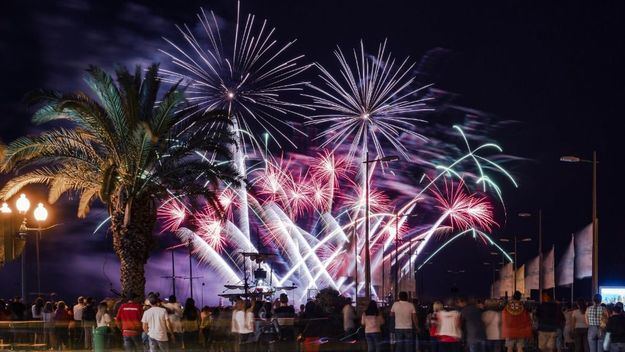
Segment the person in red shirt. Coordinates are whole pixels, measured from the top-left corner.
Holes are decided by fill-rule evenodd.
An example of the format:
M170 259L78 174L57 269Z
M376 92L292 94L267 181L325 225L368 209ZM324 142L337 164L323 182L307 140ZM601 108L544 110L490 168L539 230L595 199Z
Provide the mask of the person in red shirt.
M141 340L142 325L141 321L143 313L143 308L138 302L138 297L134 297L129 299L127 303L122 304L119 308L116 318L117 325L122 332L123 339L123 343L125 351L143 351L143 344Z
M523 352L526 340L532 337L532 324L530 316L528 312L521 301L522 296L520 292L516 291L511 299L506 305L502 313L502 337L505 338L505 344L508 352Z

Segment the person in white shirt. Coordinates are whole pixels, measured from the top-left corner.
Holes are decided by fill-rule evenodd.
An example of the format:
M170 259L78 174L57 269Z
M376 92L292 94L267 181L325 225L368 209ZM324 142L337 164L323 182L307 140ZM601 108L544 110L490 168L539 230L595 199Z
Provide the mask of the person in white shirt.
M574 344L574 352L589 352L589 346L587 338L588 334L588 325L585 318L586 307L586 303L582 298L577 301L576 309L572 312L571 316L571 327L573 332Z
M33 320L42 320L42 313L44 305L45 304L43 298L39 297L35 300L35 301L31 308L31 311Z
M80 296L77 300L77 304L73 306L72 311L73 309L73 324L70 324L70 330L71 338L75 346L80 346L84 336L83 335L84 330L82 326L83 314L84 310L86 306L84 297Z
M104 327L110 327L111 321L112 323L112 319L108 311L108 306L106 302L101 302L98 306L98 310L96 314L96 326L97 328Z
M367 345L367 352L381 352L381 327L384 323L384 319L380 314L377 304L374 300L371 300L366 310L363 314L361 319L361 323L365 329L365 334Z
M413 339L413 326L418 327L416 310L413 304L407 301L408 297L406 292L403 291L398 294L399 301L395 302L391 308L390 315L394 317L395 325L395 331L394 329L396 344L396 352L414 352L415 346Z
M149 338L150 352L163 351L168 351L168 331L170 331L169 318L166 309L158 305L158 298L153 295L148 298L151 307L145 311L141 320L144 332L146 332Z
M254 322L252 309L246 310L245 308L246 304L242 299L238 299L235 303L234 309L232 313L231 332L235 335L234 352L241 352L242 345L246 345L254 331L253 326Z
M501 320L501 313L498 301L494 300L487 300L485 303L485 311L483 312L481 317L485 327L486 339L486 352L500 352L503 344Z
M181 319L183 311L181 304L177 300L176 296L169 296L168 302L162 304L167 311L170 324L174 338L172 342L172 349L175 345L177 346L181 346L182 340L182 336L183 332Z
M352 305L352 299L348 297L344 306L342 309L343 327L344 331L346 335L352 334L355 330L356 326L355 325L356 314L354 309Z

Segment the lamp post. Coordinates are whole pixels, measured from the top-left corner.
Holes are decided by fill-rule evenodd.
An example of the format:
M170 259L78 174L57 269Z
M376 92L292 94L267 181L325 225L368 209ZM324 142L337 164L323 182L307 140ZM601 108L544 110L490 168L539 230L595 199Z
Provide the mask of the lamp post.
M538 270L539 276L538 280L539 290L539 302L542 303L543 278L542 265L543 261L542 234L542 209L538 209L538 241L539 263L539 272ZM528 218L532 217L532 213L526 212L521 212L516 215L521 218Z
M369 232L370 231L369 216L369 164L376 162L390 162L399 160L398 156L388 156L370 160L368 158L368 150L365 153L365 161L362 162L365 164L365 294L368 300L371 298L371 279L370 256L370 249ZM359 290L356 287L356 292Z
M40 247L39 243L42 231L57 226L57 225L50 226L46 228L42 228L42 224L48 219L48 211L42 203L38 203L37 207L33 210L33 216L37 224L36 228L28 228L27 213L31 206L30 200L26 196L25 194L21 194L15 202L15 207L19 215L23 216L22 222L19 228L17 236L25 241L21 256L21 294L23 299L26 299L27 295L26 262L26 241L29 231L35 231L36 265L37 294L41 293L40 268ZM11 214L12 210L5 201L0 208L0 213L6 215Z
M24 219L18 233L19 237L24 240L24 246L22 251L21 260L21 292L22 298L25 302L27 301L26 278L26 274L25 270L26 266L26 235L27 237L26 228L26 213L30 207L30 201L26 198L25 194L21 194L16 203L16 208L19 214L25 217Z
M592 160L583 159L576 156L562 156L559 161L574 163L588 163L592 164L592 229L593 237L592 260L592 295L597 294L599 290L598 279L598 270L599 266L598 255L599 249L598 245L599 241L598 230L597 207L597 164L599 163L597 159L597 152L593 150L593 155Z
M35 210L33 214L35 219L37 223L36 242L36 259L37 279L37 283L38 293L41 293L40 268L40 248L39 243L41 236L42 226L41 228L42 223L46 221L48 217L48 212L42 203L39 203Z
M394 293L395 299L396 301L398 296L399 278L399 263L398 248L398 244L402 241L399 237L399 221L401 217L416 217L418 214L402 213L404 214L396 213L395 216L395 241L394 239L395 245L395 266L394 289ZM411 247L412 243L412 239L410 239L409 246L409 263L411 263L411 258L412 252ZM412 273L412 269L411 266L409 272Z
M532 240L531 238L527 237L519 239L516 233L512 237L512 239L508 237L508 238L504 237L499 239L502 242L508 242L513 241L513 245L514 262L514 290L516 293L517 287L516 280L517 280L518 258L518 249L517 244L519 241L522 242L531 242Z

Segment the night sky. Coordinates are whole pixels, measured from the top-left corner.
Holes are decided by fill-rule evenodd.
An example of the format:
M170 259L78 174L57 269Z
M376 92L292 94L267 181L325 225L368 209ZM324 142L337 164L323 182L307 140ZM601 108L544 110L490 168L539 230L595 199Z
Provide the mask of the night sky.
M590 158L594 149L599 154L600 285L625 285L622 251L623 189L617 171L622 160L622 105L625 100L625 39L624 3L615 1L585 3L573 1L558 3L517 1L479 2L459 1L242 1L243 12L252 12L276 26L279 39L297 38L296 51L305 53L308 60L334 66L332 51L337 46L354 48L362 37L371 47L386 38L395 56L410 56L416 61L433 48L448 49L445 58L436 69L435 87L458 95L459 104L495 115L499 120L516 121L496 137L507 153L525 159L514 164L513 172L521 187L504 189L509 215L498 234L517 234L536 237L536 219L518 219L515 214L543 209L544 247L563 250L570 234L591 222L591 169L589 165L560 163L559 156L572 154ZM0 14L0 77L4 78L0 94L0 139L6 143L21 135L37 132L29 122L31 111L20 101L26 92L41 87L63 90L86 90L82 77L89 63L110 69L116 64L135 65L166 60L157 50L166 46L161 36L176 37L174 24L193 23L200 5L231 21L235 18L235 1L91 1L79 0L51 1L9 0L4 2ZM117 289L115 257L104 231L92 236L93 227L106 215L104 209L96 207L84 222L74 219L75 203L64 201L54 206L55 219L62 218L63 228L46 233L42 250L45 285L68 297L84 293L102 296L108 292L110 280ZM476 243L466 239L446 250L447 256L438 258L425 270L426 294L446 295L454 282L463 293L486 295L492 274L482 263L493 259L484 248L473 254ZM168 274L167 254L160 254L150 262L151 288L168 293L168 283L157 277ZM1 296L11 295L19 291L19 265L15 262L0 270ZM521 264L536 254L535 242L519 249ZM468 273L453 278L445 272L464 268ZM590 293L588 282L582 285L577 295ZM186 262L180 253L179 266Z

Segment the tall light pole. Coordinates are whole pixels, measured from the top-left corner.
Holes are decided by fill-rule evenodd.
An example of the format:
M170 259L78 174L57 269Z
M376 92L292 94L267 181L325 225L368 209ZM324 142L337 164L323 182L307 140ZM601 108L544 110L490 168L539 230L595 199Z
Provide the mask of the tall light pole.
M48 217L48 210L44 207L43 203L39 203L33 213L34 217L37 222L36 243L36 259L37 279L37 283L38 293L41 293L40 268L40 249L39 242L41 238L42 226L41 228L42 223L46 221Z
M538 280L539 290L539 302L542 303L542 296L543 284L542 279L543 275L542 268L543 257L542 236L542 209L538 209L538 241L539 263L539 276ZM523 218L528 218L532 217L532 214L528 212L522 212L517 214L518 217Z
M559 161L577 163L588 163L592 164L592 227L593 237L592 260L593 263L592 268L592 295L599 293L598 277L599 259L598 261L599 243L598 229L597 208L597 166L598 162L597 157L597 152L593 150L593 155L592 160L583 159L576 156L562 156Z
M25 216L21 226L18 234L24 241L24 245L21 256L21 292L22 298L26 303L27 299L26 268L26 254L27 244L26 240L27 234L25 229L26 227L26 213L30 208L30 201L26 198L25 194L21 194L16 203L16 208L21 216Z
M371 160L368 159L368 150L365 153L365 161L362 162L365 164L365 294L367 299L371 299L371 284L370 251L370 243L369 239L370 235L369 212L370 214L369 199L370 180L369 173L369 164L376 162L390 162L399 160L398 156L388 156ZM358 291L357 287L355 291Z
M522 242L531 242L532 240L531 238L527 237L519 239L517 234L513 234L512 238L513 239L504 237L499 239L502 242L508 242L513 241L514 250L513 255L514 253L514 266L513 264L514 270L514 291L516 292L517 288L517 284L516 282L517 278L518 260L518 248L517 244L519 241Z
M402 241L399 237L399 222L400 218L405 217L416 217L418 214L402 213L404 214L396 213L395 216L395 266L394 289L394 296L396 301L398 296L399 278L399 271L400 273L399 267L398 244ZM409 246L409 263L411 263L411 245L412 243L410 239ZM412 269L410 269L410 273L412 274Z
M58 226L57 224L43 228L42 225L48 218L48 211L42 203L38 203L37 207L33 210L33 216L38 226L34 228L28 227L27 212L31 207L31 203L25 194L21 194L14 204L19 214L23 218L17 234L18 238L24 240L24 246L21 255L21 293L23 300L27 299L26 259L27 236L29 232L35 232L36 262L36 272L37 294L41 294L40 248L40 242L42 231ZM7 215L11 214L12 210L5 201L0 208L0 214Z

